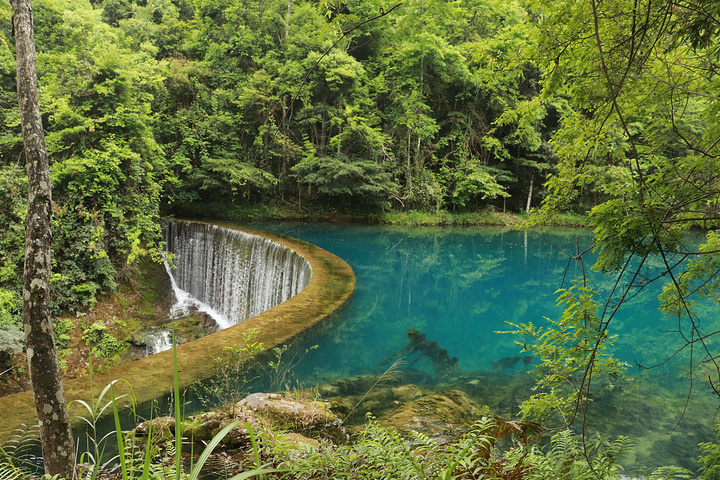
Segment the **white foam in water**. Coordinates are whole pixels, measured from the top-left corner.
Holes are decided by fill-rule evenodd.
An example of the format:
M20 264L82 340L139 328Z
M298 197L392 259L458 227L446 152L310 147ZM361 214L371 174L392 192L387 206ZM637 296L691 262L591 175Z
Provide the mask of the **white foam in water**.
M146 354L150 355L164 351L172 348L172 339L171 332L165 330L161 330L161 331L148 335L146 345Z
M172 222L164 233L167 249L175 255L173 262L176 268L172 269L166 264L176 301L173 311L176 316L193 307L210 315L222 329L259 314L287 300L302 291L309 282L312 272L309 263L300 255L288 248L265 238L216 226L183 222Z
M175 278L172 270L166 257L163 254L165 268L171 281L171 284L175 301L171 308L170 315L171 319L175 319L189 314L190 308L193 307L198 310L209 315L217 324L220 330L232 325L227 318L215 310L209 305L193 297L187 292L179 287Z

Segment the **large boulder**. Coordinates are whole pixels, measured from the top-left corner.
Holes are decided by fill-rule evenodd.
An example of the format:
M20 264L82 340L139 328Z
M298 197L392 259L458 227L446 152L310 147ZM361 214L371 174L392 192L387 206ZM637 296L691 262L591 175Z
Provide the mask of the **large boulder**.
M202 413L190 417L187 422L183 422L183 435L196 441L209 441L230 423L237 421L243 422L231 429L222 442L227 446L243 446L249 443L249 425L255 431L266 426L274 430L295 433L301 432L338 439L347 437L337 419L326 403L310 400L291 398L278 394L256 393L248 396L241 401L227 408ZM152 420L154 437L160 439L169 439L174 435L175 421L172 417L163 417ZM135 429L136 436L147 436L149 422L144 422ZM300 435L294 436L290 435L293 444L315 445L315 440L304 441Z
M264 393L255 393L246 397L235 405L235 410L256 418L266 421L277 429L297 431L314 430L325 428L336 424L338 420L325 402L290 398L280 394Z
M134 435L146 438L151 431L154 441L164 441L173 438L175 434L176 425L175 418L168 416L154 418L143 422L134 429Z

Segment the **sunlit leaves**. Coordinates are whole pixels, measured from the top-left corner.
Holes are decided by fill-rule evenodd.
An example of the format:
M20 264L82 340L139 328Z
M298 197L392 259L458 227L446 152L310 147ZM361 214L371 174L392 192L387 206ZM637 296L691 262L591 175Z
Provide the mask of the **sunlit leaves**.
M539 392L523 403L522 410L525 417L535 420L546 420L554 413L559 413L565 422L572 423L578 401L587 401L591 378L600 379L606 388L612 389L621 378L627 365L613 357L607 350L611 343L606 324L599 316L599 307L595 297L597 293L587 286L577 284L558 291L558 303L564 306L563 315L558 319L547 319L547 327L537 326L531 322L513 326L517 328L514 333L524 336L522 346L539 359L537 388Z

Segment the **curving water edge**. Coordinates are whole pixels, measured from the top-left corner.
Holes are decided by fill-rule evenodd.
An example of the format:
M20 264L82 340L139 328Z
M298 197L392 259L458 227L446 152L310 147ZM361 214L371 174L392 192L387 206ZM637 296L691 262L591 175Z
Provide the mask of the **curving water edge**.
M186 314L189 307L193 307L210 315L222 330L268 310L300 293L311 282L312 268L306 259L292 249L266 238L241 231L208 224L175 221L169 223L163 233L166 248L173 256L171 269L169 262L164 262L171 281L175 300L172 315L177 316Z
M299 294L267 311L218 332L178 346L175 361L173 351L165 351L114 367L102 374L110 379L121 379L125 381L115 383L115 394L120 398L134 398L138 405L172 391L175 369L179 372L180 387L184 388L210 375L213 355L227 345L242 344L248 331L253 329L258 332L257 339L268 350L287 342L299 334L331 317L352 299L355 289L355 277L351 268L344 260L312 244L286 236L242 227L253 234L266 236L275 242L295 251L309 262L312 269L312 279ZM31 390L0 397L0 438L9 439L20 425L35 425L37 421ZM72 417L79 423L78 416L87 413L76 400L91 402L93 387L91 375L64 380L65 391ZM239 225L226 224L230 229L239 230Z

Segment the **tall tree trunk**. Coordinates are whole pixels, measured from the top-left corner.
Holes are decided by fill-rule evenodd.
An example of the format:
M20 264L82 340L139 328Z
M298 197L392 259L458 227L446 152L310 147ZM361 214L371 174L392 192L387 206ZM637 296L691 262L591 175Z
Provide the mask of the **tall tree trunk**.
M23 285L23 318L30 377L41 435L41 442L46 473L63 477L69 480L76 479L75 456L72 434L54 339L54 334L50 311L51 245L52 241L51 224L51 184L47 154L38 101L36 61L31 0L11 0L13 12L13 29L16 40L17 82L18 99L28 178L28 206L25 237L25 255Z
M526 213L529 213L531 208L531 204L533 191L534 181L534 177L531 177L531 181L530 184L529 189L526 206Z
M285 21L285 36L286 38L289 34L289 25L292 9L292 0L288 0L287 9L287 15Z

